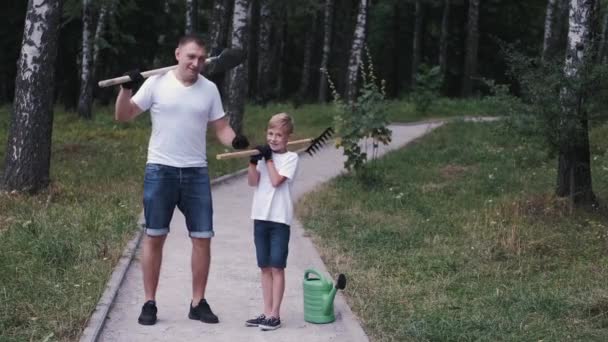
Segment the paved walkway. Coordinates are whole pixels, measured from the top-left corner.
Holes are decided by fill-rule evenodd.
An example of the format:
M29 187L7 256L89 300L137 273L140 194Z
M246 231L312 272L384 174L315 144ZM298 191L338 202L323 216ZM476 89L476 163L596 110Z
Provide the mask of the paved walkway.
M99 341L299 341L369 341L356 318L340 294L335 298L336 323L320 325L304 322L302 284L304 270L312 266L328 275L325 267L317 252L298 221L293 222L286 278L286 289L282 309L283 328L275 331L265 332L244 326L244 321L258 314L262 304L261 292L252 234L252 223L249 218L252 195L252 189L246 185L246 176L242 175L213 187L215 237L212 243L212 262L206 295L213 310L220 318L220 324L206 324L188 319L187 314L191 295L190 244L182 215L177 210L171 225L171 232L166 242L157 299L159 322L154 326L141 326L136 322L143 302L143 288L139 248L124 278L99 337ZM294 185L296 200L320 184L340 174L343 170L344 158L341 151L330 146L321 150L312 157L301 155L298 177ZM425 123L412 125L392 125L393 141L388 147L381 146L381 153L400 147L437 127L441 123Z

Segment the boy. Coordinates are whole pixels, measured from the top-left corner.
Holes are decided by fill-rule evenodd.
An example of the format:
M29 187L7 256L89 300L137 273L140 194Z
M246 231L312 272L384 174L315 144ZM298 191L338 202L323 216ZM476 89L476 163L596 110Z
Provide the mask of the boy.
M290 226L293 216L293 205L291 195L291 190L298 163L298 157L296 153L287 151L287 143L290 135L293 131L293 122L290 116L284 112L275 115L269 120L266 137L267 144L256 147L260 154L251 157L248 170L248 182L250 186L256 187L254 193L251 217L254 221L254 238L258 266L261 270L261 282L263 293L264 310L262 314L255 318L246 321L246 326L258 327L262 330L275 330L281 326L280 315L280 307L284 292L285 282L284 270L288 253L288 245L290 234Z

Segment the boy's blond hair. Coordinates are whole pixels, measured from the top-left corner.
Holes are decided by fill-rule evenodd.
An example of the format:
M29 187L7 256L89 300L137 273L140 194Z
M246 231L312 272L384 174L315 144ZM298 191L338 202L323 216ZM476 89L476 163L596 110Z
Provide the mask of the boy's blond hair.
M287 134L289 134L293 133L294 127L294 125L293 120L289 114L285 113L280 113L273 115L270 119L268 123L268 128L284 128Z

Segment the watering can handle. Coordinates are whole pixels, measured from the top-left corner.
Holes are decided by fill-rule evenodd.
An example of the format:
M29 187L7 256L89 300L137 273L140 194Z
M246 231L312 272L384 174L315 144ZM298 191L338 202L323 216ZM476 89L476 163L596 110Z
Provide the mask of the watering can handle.
M308 275L312 273L313 274L317 276L320 280L323 280L323 276L317 271L313 269L307 269L305 272L304 277L307 281L309 279L308 276Z

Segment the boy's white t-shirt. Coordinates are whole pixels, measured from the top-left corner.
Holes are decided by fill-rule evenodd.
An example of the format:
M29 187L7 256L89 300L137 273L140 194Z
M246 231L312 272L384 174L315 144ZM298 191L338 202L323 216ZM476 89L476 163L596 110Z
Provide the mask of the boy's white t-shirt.
M265 161L263 159L258 163L256 168L260 173L259 182L254 192L251 218L255 220L260 220L271 221L291 225L293 217L292 186L293 181L296 174L298 163L298 157L297 153L291 152L273 153L273 162L278 174L287 178L283 183L276 188L272 186Z
M206 148L206 134L208 122L220 119L225 115L219 92L215 84L200 75L195 83L189 86L185 86L176 78L173 70L161 75L153 76L147 79L136 94L132 97L132 101L142 110L150 110L152 125L152 130L149 142L147 162L161 164L176 167L207 167Z

